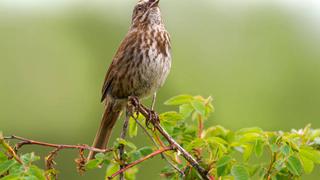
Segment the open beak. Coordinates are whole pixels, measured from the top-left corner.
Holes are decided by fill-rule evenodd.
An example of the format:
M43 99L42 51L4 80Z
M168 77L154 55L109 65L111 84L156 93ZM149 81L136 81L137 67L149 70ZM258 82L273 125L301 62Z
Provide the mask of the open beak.
M149 8L157 7L159 3L160 0L148 0L150 1L150 5Z

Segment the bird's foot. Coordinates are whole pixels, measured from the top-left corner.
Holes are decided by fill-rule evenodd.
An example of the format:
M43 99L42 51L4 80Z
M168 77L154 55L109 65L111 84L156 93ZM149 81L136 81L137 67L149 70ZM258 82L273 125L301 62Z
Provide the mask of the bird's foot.
M147 127L151 129L150 124L154 125L159 123L160 122L158 114L153 110L147 109L148 111L148 117L146 119L146 127Z

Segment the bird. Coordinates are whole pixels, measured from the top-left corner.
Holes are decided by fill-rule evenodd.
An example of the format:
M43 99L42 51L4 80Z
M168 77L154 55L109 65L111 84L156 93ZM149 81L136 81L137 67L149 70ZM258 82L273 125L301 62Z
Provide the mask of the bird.
M127 33L116 52L106 74L102 89L102 95L101 102L103 102L105 107L100 126L95 136L92 147L102 149L106 148L114 126L121 113L125 108L128 102L128 98L133 96L139 99L147 98L153 95L153 108L156 93L160 87L162 87L170 71L172 58L171 55L171 43L170 36L165 26L159 6L160 0L139 0L134 7L132 17L131 24ZM88 160L94 159L95 152L90 151L88 155Z

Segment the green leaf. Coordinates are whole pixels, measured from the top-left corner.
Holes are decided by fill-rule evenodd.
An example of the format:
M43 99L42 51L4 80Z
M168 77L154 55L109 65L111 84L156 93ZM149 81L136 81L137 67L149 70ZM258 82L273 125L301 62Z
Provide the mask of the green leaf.
M177 123L175 122L179 121L183 119L183 116L177 112L173 111L168 111L170 112L166 112L159 115L160 121L172 122Z
M11 175L6 176L2 178L0 179L2 180L22 180L22 179L19 175L13 174Z
M32 165L33 166L29 167L28 174L32 175L32 176L36 177L37 180L45 180L46 178L45 179L45 175L44 171L36 166Z
M124 146L128 146L130 148L134 150L137 149L136 147L133 143L120 138L118 138L117 141L118 143L124 145Z
M183 117L184 119L190 116L191 114L194 110L193 106L189 103L190 104L184 104L179 107L179 112Z
M135 180L136 178L136 173L138 172L138 168L137 167L133 167L129 169L125 172L125 179L128 180Z
M203 101L197 99L197 100L192 101L191 104L193 107L200 115L205 116L206 114L206 107L204 103L205 102L201 102Z
M21 159L25 164L29 164L34 162L40 160L40 157L35 155L33 152L32 153L28 153L21 156Z
M1 150L0 153L0 163L7 160L8 158Z
M262 140L258 139L258 141L257 139L254 147L255 153L255 154L257 157L261 157L263 153L264 146L264 142Z
M144 147L142 148L141 148L138 150L141 154L142 156L146 156L152 153L153 151L151 147Z
M253 151L253 145L249 144L248 144L244 146L243 159L246 163L249 159Z
M309 174L313 171L314 167L314 162L311 160L303 156L300 156L300 157L302 161L302 163L305 173Z
M186 149L189 151L193 150L195 148L202 148L206 146L207 146L207 141L203 139L197 138L195 139L187 145Z
M189 103L194 99L193 96L189 95L179 95L174 97L173 97L168 100L163 104L168 105L178 105L185 104Z
M238 165L234 165L231 170L231 174L234 176L235 180L249 180L250 178L249 173L245 166L237 164Z
M283 155L288 156L291 150L290 146L289 146L286 144L282 146L280 150Z
M140 152L138 151L132 151L134 152L130 152L129 155L130 159L132 162L137 160L141 158L142 156Z
M95 155L95 159L102 160L104 159L106 155L102 153L98 153Z
M134 119L131 117L130 116L129 123L129 132L128 132L130 137L132 138L133 137L137 136L138 128L138 126L135 120L136 119Z
M0 163L0 176L4 174L6 172L13 166L17 163L16 162L15 160L7 160L7 161Z
M239 142L243 143L252 142L257 142L255 141L261 138L261 135L257 133L245 133L247 134L242 134L244 135L240 136Z
M228 156L223 156L222 159L221 157L217 163L217 168L225 166L230 163L233 159L231 156L227 155Z
M108 179L108 177L109 177L113 174L119 170L119 165L117 164L111 163L108 167L106 173L106 178L104 179Z
M290 172L295 175L300 176L302 173L303 168L301 163L299 159L298 158L294 156L290 156L288 159L287 163L287 167Z
M309 148L311 149L307 148L301 148L299 153L301 154L299 155L309 159L318 164L320 164L320 152L316 150Z
M94 159L90 160L90 161L86 163L85 168L88 170L94 169L98 168L102 161L102 160L97 159Z

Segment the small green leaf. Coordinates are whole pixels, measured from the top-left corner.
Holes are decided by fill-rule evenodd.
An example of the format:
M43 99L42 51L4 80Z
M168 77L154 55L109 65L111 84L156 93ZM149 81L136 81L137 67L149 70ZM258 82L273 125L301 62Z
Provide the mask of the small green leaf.
M95 156L95 159L103 160L105 158L105 154L101 153L97 153Z
M36 166L32 165L30 168L29 166L28 173L29 174L33 176L36 177L37 180L46 180L44 171Z
M179 95L174 97L173 97L168 100L163 104L168 105L177 105L186 104L190 102L194 99L193 96L189 95Z
M193 106L189 103L190 104L184 104L179 107L179 112L183 117L184 119L190 116L191 114L194 110Z
M300 156L300 157L302 161L302 163L305 173L309 174L313 171L314 167L314 162L311 160L303 156Z
M183 116L177 112L173 111L168 111L170 112L166 112L159 115L160 120L163 121L172 122L177 123L175 122L179 121L183 119Z
M286 144L282 146L280 150L283 155L288 156L290 152L291 149L290 146L289 146Z
M303 168L301 163L299 159L298 158L294 156L290 156L288 159L287 163L287 167L290 172L295 175L300 176L302 173Z
M221 157L217 163L217 168L225 166L230 163L233 159L231 156L227 155L228 156L223 156L222 159Z
M8 158L1 150L0 153L0 163L7 160Z
M250 178L249 173L245 166L237 164L238 165L234 165L231 170L231 174L234 176L235 180L249 180Z
M1 180L22 180L20 176L16 174L11 174L13 175L9 175L1 178Z
M279 146L276 144L271 144L270 147L272 152L275 153L273 152L278 152L279 150Z
M197 100L192 101L191 105L193 106L193 107L200 115L205 116L206 114L206 107L204 103L205 102L201 102L203 101L197 99Z
M133 143L120 138L118 138L117 141L118 143L124 145L124 146L128 146L130 148L134 150L137 149L136 147Z
M320 152L316 150L309 148L311 149L307 148L301 148L299 154L300 152L300 155L304 157L309 159L318 164L320 164Z
M142 156L146 156L152 153L153 151L151 147L144 147L142 148L141 148L138 150L141 154Z
M248 144L244 146L243 159L246 163L249 159L253 151L253 145L249 144Z
M28 153L21 156L21 159L25 164L29 164L34 162L40 160L40 157L35 155L33 152L32 153Z
M119 170L119 165L117 164L111 163L108 167L106 173L106 178L104 179L108 179L108 177L109 177L113 174Z
M6 172L13 166L17 163L16 162L15 160L7 160L7 161L0 163L0 176L4 174Z
M264 146L264 142L262 140L258 139L258 141L257 139L254 147L255 153L255 154L257 157L261 157L263 153Z
M261 138L261 135L257 133L245 133L247 134L242 134L244 135L240 136L239 142L243 143L252 142L257 142L255 141Z
M129 135L131 138L137 136L138 130L138 126L135 120L135 118L134 120L131 116L129 122Z
M187 145L186 149L190 151L194 149L195 148L202 148L206 146L207 146L207 141L203 139L199 138L198 138L194 139L194 140L190 142L191 143Z
M86 163L85 168L88 170L94 169L98 168L102 161L98 159L94 159L90 160L90 161Z

